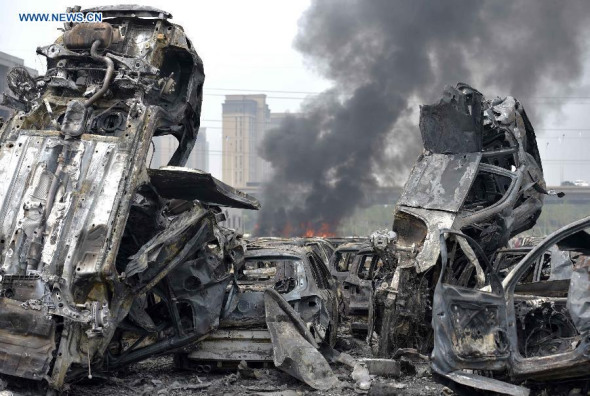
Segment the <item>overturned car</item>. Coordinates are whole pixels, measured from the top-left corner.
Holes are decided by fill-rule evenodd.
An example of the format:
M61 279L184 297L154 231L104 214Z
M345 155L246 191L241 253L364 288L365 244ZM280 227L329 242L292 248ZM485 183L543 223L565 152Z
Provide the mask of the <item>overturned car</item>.
M510 238L534 225L539 215L546 190L534 130L520 102L511 97L488 100L478 91L460 82L456 87L447 87L439 104L420 106L420 127L424 148L411 172L395 210L393 225L394 238L379 248L385 261L386 276L375 285L372 321L370 328L378 337L378 348L380 356L390 356L399 348L415 348L424 353L429 352L433 342L431 323L433 291L441 269L440 258L439 229L450 229L462 232L478 242L487 257L491 257L497 249L507 245ZM485 286L484 269L468 259L476 253L460 238L457 258L448 270L457 280L458 284Z
M109 370L195 342L217 327L226 289L245 251L240 236L218 224L224 218L218 205L258 209L257 201L199 171L182 168L191 152L198 131L204 77L203 64L181 27L170 22L171 14L150 7L114 6L83 10L103 13L102 23L68 23L56 42L36 50L47 58L47 74L33 79L23 67L10 70L7 80L13 95L3 97L3 103L16 111L7 121L0 121L0 345L0 373L35 380L46 380L51 388L62 389L65 383L95 370ZM166 168L149 169L152 141L155 136L172 135L178 140L178 146Z

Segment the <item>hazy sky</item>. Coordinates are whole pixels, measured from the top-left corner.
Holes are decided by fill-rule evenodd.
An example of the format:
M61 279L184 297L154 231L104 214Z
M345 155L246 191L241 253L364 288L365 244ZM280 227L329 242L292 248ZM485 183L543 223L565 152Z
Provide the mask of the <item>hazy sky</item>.
M306 94L294 93L275 93L271 91L320 92L330 84L305 65L301 55L293 49L292 43L297 31L299 17L309 4L308 0L275 1L269 0L244 1L232 0L198 1L193 2L141 0L134 2L153 6L170 12L173 16L172 22L182 25L204 62L206 78L201 126L206 127L210 146L210 169L215 176L221 177L221 104L226 93L267 93L271 112L298 111L302 99L279 99L278 97L303 98ZM66 7L76 4L86 8L94 5L113 4L115 1L24 1L3 2L0 14L0 51L25 59L26 65L41 71L45 71L45 58L34 54L37 46L50 44L58 37L61 24L54 22L20 22L18 14L23 12L42 13L65 12ZM257 92L224 91L234 89L253 90Z
M298 52L293 49L292 43L297 31L299 18L309 5L310 0L224 0L187 2L142 0L138 2L160 8L173 13L173 22L183 26L204 62L206 77L202 118L202 126L207 127L211 153L210 162L212 174L221 177L221 104L225 93L267 93L269 106L273 112L297 111L302 99L280 99L276 97L303 98L303 93L272 93L274 91L318 92L330 86L330 82L325 80L309 66ZM590 179L590 160L587 154L590 148L590 133L587 121L590 99L575 100L567 99L561 113L542 120L532 120L538 132L539 145L544 162L548 184L557 184L563 179ZM45 59L35 54L36 46L52 43L59 34L57 30L62 24L52 22L19 22L18 14L24 12L64 12L67 6L77 3L83 7L114 3L110 1L8 1L4 0L0 12L0 50L24 59L26 65L44 71ZM551 105L521 98L525 108ZM578 96L590 96L582 86ZM586 77L583 86L589 87L590 78ZM255 91L253 92L230 91L238 89ZM485 93L489 95L507 93Z

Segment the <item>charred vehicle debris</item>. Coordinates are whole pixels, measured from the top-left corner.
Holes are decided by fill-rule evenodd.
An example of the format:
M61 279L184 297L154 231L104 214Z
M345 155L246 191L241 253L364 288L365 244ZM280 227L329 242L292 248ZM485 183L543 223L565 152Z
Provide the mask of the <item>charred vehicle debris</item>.
M502 281L497 270L474 240L462 233L448 230L441 230L441 244L442 268L434 294L432 324L435 332L432 365L434 371L460 384L501 393L528 394L530 389L499 380L538 382L580 378L587 379L590 365L590 314L590 276L588 255L590 251L590 218L584 218L555 232L528 251L520 261L512 267ZM454 285L447 281L445 273L452 265L444 233L463 239L478 252L473 258L484 264L489 286L481 288L476 285ZM476 374L474 370L494 373L486 378Z
M184 167L198 135L205 74L202 62L182 27L172 23L169 12L142 6L107 6L81 10L104 15L100 23L67 23L55 43L36 49L47 58L47 74L33 78L24 67L13 68L7 76L11 94L3 94L2 104L15 112L0 124L0 375L46 384L50 392L67 390L68 384L98 372L105 375L154 356L173 355L175 368L206 374L215 370L234 370L245 365L274 366L319 391L345 386L333 370L334 362L351 368L355 392L367 392L375 375L398 377L403 356L429 363L436 378L458 386L505 394L529 394L528 385L587 377L590 372L590 218L582 219L542 239L516 236L532 227L541 213L546 188L534 130L521 102L509 96L490 100L465 83L446 88L439 103L421 106L419 123L424 150L413 167L393 213L393 227L365 237L246 238L223 225L223 207L259 210L259 201L201 171ZM150 169L154 137L169 135L177 139L179 145L166 166ZM338 352L338 339L343 333L363 340L376 358L361 358Z
M486 100L481 93L463 83L455 87L447 87L440 102L434 105L422 106L420 110L420 129L424 145L424 152L418 159L411 172L395 210L393 223L394 241L384 249L394 272L376 288L375 329L379 336L379 353L386 357L393 349L408 347L427 352L432 344L432 329L430 325L432 293L440 271L440 252L439 229L459 230L477 241L488 255L492 255L497 249L506 245L511 237L533 226L541 211L545 185L534 132L522 105L512 97ZM473 250L460 239L454 249L458 256L449 275L454 277L458 284L475 283L483 288L485 282L484 271L481 266L467 259L473 255Z
M244 245L240 235L218 224L223 218L219 205L258 209L258 201L199 171L182 168L194 144L198 130L204 77L203 64L180 26L170 23L170 14L150 7L119 6L95 8L105 16L102 23L68 24L56 42L36 50L47 58L47 74L33 79L23 67L10 70L7 81L14 96L4 96L3 103L15 109L15 114L3 123L0 132L0 206L2 213L0 227L1 276L0 285L0 373L12 376L46 381L51 389L62 389L64 384L93 371L110 371L150 356L180 348L201 339L218 326L224 294L242 260ZM153 136L174 135L179 144L167 167L149 170L150 149Z
M251 363L274 362L275 366L318 389L330 389L337 381L333 375L328 364L318 350L319 345L325 344L329 348L333 347L336 341L338 321L338 304L336 288L323 260L312 248L273 243L268 245L259 242L248 246L243 262L235 277L237 287L227 291L234 296L226 299L228 306L224 309L219 328L193 352L188 355L188 360L198 361L200 365L227 363L237 364L243 360Z
M350 243L341 245L335 252L332 262L331 270L334 278L338 280L340 293L342 301L341 312L348 319L351 333L360 335L367 334L369 319L369 313L372 309L374 283L378 281L381 277L383 266L383 259L370 243Z

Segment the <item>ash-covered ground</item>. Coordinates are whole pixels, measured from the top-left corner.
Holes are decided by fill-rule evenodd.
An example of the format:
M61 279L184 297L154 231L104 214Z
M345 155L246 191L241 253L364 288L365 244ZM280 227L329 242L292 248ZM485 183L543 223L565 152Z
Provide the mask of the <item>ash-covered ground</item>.
M357 388L351 376L351 367L336 363L331 365L343 386L327 391L317 391L269 364L269 368L252 368L206 374L176 369L172 356L164 356L147 360L133 365L109 377L87 380L71 385L69 391L70 395L127 395L131 396L152 395L278 395L284 396L307 395L356 395L360 394L377 395L401 394L406 395L441 395L454 394L451 390L433 380L427 363L414 366L410 364L402 365L402 375L398 378L372 376L371 387L367 392ZM336 349L347 353L356 358L372 357L371 350L365 341L348 335L346 326L342 326Z
M375 396L396 395L471 395L475 390L457 388L451 389L433 378L428 361L425 356L411 355L397 359L401 367L401 375L397 377L388 376L371 376L371 387L367 390L360 390L352 376L352 369L346 365L333 363L332 367L342 386L326 391L318 391L287 374L273 367L272 362L268 363L266 368L246 368L205 373L176 369L173 355L156 357L137 363L117 372L107 374L93 372L93 379L86 379L67 385L63 395L98 396L112 396L116 395L129 396L166 395L176 396L193 395L250 395L273 396L322 395L328 396L345 395L371 395ZM575 396L590 395L590 381L575 381L548 385L538 384L531 384L531 395L546 396ZM364 339L353 337L346 323L340 327L340 333L335 350L347 353L356 359L360 359L373 357L371 349ZM47 389L38 382L31 382L16 378L1 377L0 382L0 396L23 396L46 395ZM487 393L477 392L483 395Z
M407 376L399 379L375 378L370 390L366 392L355 390L354 382L350 377L351 370L341 365L334 366L334 371L345 386L328 391L317 391L292 377L274 368L255 370L254 375L258 378L246 378L239 372L200 374L184 371L179 371L174 368L172 357L160 357L136 364L125 371L104 380L94 380L71 385L69 394L76 395L215 395L237 395L241 394L254 395L342 395L373 394L378 395L395 394L422 395L443 395L443 386L434 382L429 375L423 377Z
M93 379L87 379L67 385L65 395L97 396L198 395L265 395L272 396L319 395L357 395L361 394L374 395L448 395L454 392L433 380L427 361L407 362L401 364L401 373L400 377L371 376L371 387L367 390L359 389L351 375L353 370L346 365L335 363L331 365L342 386L328 391L317 391L304 383L277 369L269 362L266 368L246 368L205 373L176 369L173 354L149 359L132 365L120 371L108 374L92 372ZM369 358L373 356L370 348L364 339L356 338L351 335L346 323L340 327L340 333L335 349L347 353L356 359ZM45 390L36 383L15 379L4 379L0 384L0 396L24 396L45 394Z

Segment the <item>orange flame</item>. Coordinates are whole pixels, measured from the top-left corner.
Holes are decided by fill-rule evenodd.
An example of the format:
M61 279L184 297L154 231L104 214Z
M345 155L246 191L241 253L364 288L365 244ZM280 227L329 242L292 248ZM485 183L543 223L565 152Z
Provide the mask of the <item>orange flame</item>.
M278 234L283 237L292 237L296 236L311 237L333 237L337 234L332 230L332 226L327 223L322 223L319 229L310 223L303 223L298 227L294 227L291 223L287 222L282 229Z
M301 227L305 229L304 237L333 237L337 235L332 231L331 226L327 223L322 223L319 229L315 229L308 223L306 227Z
M290 223L287 223L283 229L281 235L282 233L282 236L288 237L292 235L293 231L293 228Z

